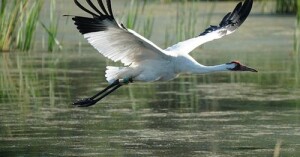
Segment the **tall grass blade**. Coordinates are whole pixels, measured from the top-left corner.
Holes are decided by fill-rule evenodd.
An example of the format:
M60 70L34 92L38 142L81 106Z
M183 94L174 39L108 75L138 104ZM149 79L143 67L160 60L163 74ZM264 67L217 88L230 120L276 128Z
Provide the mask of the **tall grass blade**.
M276 13L286 14L297 13L297 6L298 0L276 0Z
M129 12L126 19L126 26L131 29L135 29L136 27L136 23L139 11L139 1L131 0L130 4L129 8L130 6Z
M29 13L28 13L25 21L25 25L23 29L23 36L24 34L22 41L21 39L21 43L18 48L23 51L29 51L32 45L34 37L34 32L35 34L36 27L40 14L42 7L44 3L44 1L42 0L38 0L40 1L34 1L31 8L30 9Z
M299 61L300 54L299 56L300 37L300 0L297 0L297 8L296 23L295 32L294 41L294 45L295 61L295 83L297 87L299 84L300 71L299 64L300 66Z
M50 20L49 29L46 29L46 30L48 34L48 51L52 52L53 51L54 51L55 46L59 46L58 47L60 51L62 49L62 45L60 43L57 39L56 37L57 35L58 25L58 21L59 21L57 17L59 17L55 14L56 8L56 0L51 0L50 9ZM44 25L43 27L45 28Z
M2 0L1 3L1 11L0 28L1 32L0 33L0 51L8 51L13 47L12 42L14 39L16 35L15 33L17 28L19 24L20 15L20 12L24 11L28 3L28 0L20 0L8 1L11 3L9 3L5 0Z
M51 26L49 30L41 21L40 24L43 28L44 28L48 35L48 51L50 51L50 52L54 51L54 46L57 45L60 51L61 50L62 50L63 47L62 46L58 39L56 38L57 34L57 27L54 32L53 29L51 32Z
M13 0L9 1L5 0L1 0L0 7L0 31L1 29L0 36L0 51L8 51L12 49L17 49L25 51L29 51L31 49L32 45L37 22L44 2L44 0L33 1L31 0Z
M148 39L151 38L152 32L153 34L154 19L153 17L149 16L148 16L145 23L144 24L143 32L143 36Z

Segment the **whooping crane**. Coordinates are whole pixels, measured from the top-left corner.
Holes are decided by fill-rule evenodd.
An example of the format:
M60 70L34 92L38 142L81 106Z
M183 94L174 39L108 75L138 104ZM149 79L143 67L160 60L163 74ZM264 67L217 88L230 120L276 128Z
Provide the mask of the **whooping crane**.
M119 61L123 63L125 67L117 67L107 66L106 75L106 79L110 85L92 97L76 101L73 105L80 107L87 107L93 105L123 85L131 83L135 81L142 81L146 82L153 81L166 81L176 78L179 74L186 73L195 73L199 74L223 71L243 71L258 72L254 69L243 65L237 61L233 61L228 63L212 66L206 66L199 63L192 58L189 53L199 46L214 39L218 39L235 32L240 25L246 20L252 8L253 0L246 0L237 4L234 10L226 15L222 20L218 26L211 26L198 36L178 43L164 50L155 45L155 44L132 30L127 28L116 20L113 14L110 0L106 0L105 4L102 0L98 0L99 10L90 0L86 0L87 4L92 8L94 12L90 11L78 2L78 0L74 0L75 4L84 11L93 16L91 17L72 16L77 28L94 48L98 50L101 54L115 62Z

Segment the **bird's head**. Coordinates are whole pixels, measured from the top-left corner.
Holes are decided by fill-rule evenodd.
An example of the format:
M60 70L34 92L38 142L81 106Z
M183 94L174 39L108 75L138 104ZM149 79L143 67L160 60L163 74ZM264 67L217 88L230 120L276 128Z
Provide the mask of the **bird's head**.
M229 69L227 70L234 71L247 71L254 72L258 72L257 70L246 66L242 64L238 61L233 61L229 63L225 63L229 66L231 67L226 69Z

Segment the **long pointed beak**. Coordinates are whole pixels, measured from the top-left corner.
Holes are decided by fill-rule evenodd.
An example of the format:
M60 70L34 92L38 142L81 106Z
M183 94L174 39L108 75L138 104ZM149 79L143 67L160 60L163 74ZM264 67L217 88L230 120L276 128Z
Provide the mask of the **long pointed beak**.
M241 71L247 71L254 72L258 72L256 69L248 67L244 65L241 66Z

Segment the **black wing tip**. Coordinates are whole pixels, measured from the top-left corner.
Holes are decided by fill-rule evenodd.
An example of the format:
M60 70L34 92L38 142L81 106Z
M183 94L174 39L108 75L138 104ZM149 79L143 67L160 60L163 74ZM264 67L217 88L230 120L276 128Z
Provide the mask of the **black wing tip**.
M112 22L115 22L115 20L112 13L111 4L110 0L105 0L107 1L106 3L107 7L105 8L103 1L104 0L97 0L98 3L100 7L100 9L99 9L95 6L91 0L86 0L87 3L94 12L91 11L86 8L80 3L79 4L78 0L74 0L74 3L82 10L93 16L91 17L73 16L72 20L75 21L75 26L76 24L77 28L81 34L85 34L95 32L103 31L107 30L107 25L102 21L107 20L108 20ZM107 10L108 8L108 12Z
M95 32L103 31L107 30L107 28L103 23L101 20L97 20L94 18L84 17L76 16L75 16L71 19L76 22L74 23L77 27L77 28L81 34L85 34Z
M205 31L198 36L202 36L217 30L221 27L217 26L211 25L209 28L205 29Z
M92 18L98 18L102 20L107 19L114 20L114 18L111 6L111 2L110 0L106 0L106 3L107 9L106 9L104 5L103 0L97 0L98 3L100 7L100 9L97 8L91 0L86 0L87 3L96 13L93 12L84 7L78 0L74 0L74 3L82 10L88 13L94 17ZM106 10L108 9L108 11Z
M245 0L244 3L241 2L237 4L237 5L229 17L226 18L226 15L224 18L221 22L220 25L220 27L224 27L228 25L232 25L238 27L244 22L250 13L252 8L253 0Z
M219 29L222 28L227 27L228 30L233 31L243 24L243 23L247 18L251 11L252 10L253 0L245 0L243 4L243 2L239 2L236 6L233 11L226 14L221 21L219 25L220 26L211 26L208 28L202 33L198 36L202 36Z

